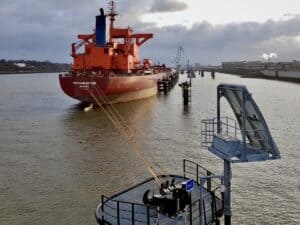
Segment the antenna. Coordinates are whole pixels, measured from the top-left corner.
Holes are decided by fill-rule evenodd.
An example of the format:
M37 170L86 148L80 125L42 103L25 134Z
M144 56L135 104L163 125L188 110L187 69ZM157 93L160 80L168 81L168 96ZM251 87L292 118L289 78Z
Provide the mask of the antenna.
M176 58L175 59L176 67L179 73L179 70L181 65L182 57L183 59L184 50L182 46L179 46L177 52Z
M116 5L114 1L110 1L108 7L109 12L108 15L110 18L110 23L111 21L110 26L110 28L113 28L113 24L115 20L115 18L118 14L116 12Z

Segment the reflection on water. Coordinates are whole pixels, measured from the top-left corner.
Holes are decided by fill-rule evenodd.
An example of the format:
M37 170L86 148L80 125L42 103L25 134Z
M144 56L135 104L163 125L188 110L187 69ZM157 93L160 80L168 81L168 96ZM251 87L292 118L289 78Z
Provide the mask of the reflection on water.
M0 225L27 224L35 225L72 224L95 224L93 213L101 194L110 195L144 179L150 175L133 150L131 145L127 143L101 109L95 109L87 113L83 112L82 105L64 95L60 89L56 75L37 74L22 76L0 76L0 149L1 153L0 164ZM146 100L114 105L116 109L128 124L141 150L152 164L164 172L181 172L182 158L192 159L214 171L222 171L222 162L200 147L201 119L213 117L215 113L216 97L216 87L218 83L225 82L246 84L263 112L283 157L280 161L233 165L233 224L299 224L300 201L299 196L299 161L300 153L296 150L299 145L300 119L299 115L300 85L291 83L267 80L243 79L233 76L217 74L216 79L212 80L209 75L204 78L199 77L193 80L192 99L191 105L184 107L182 103L181 89L177 86L166 96L162 94ZM224 110L229 112L229 108Z
M191 105L183 105L182 109L183 107L183 115L188 115L191 109Z

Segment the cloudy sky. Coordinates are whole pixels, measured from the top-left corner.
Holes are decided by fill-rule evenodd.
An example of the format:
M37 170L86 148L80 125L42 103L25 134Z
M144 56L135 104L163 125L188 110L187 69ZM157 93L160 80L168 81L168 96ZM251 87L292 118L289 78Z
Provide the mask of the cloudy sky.
M203 64L218 64L223 61L240 60L260 60L263 53L276 53L279 60L287 60L300 59L300 0L211 0L207 1L197 0L145 0L141 1L127 0L117 0L119 14L118 24L133 27L136 32L151 32L155 33L155 38L147 43L142 50L142 56L151 58L155 61L165 62L171 64L174 60L178 46L182 45L185 50L185 58L193 62L199 62ZM47 60L58 62L71 62L70 51L70 43L75 42L77 33L90 33L94 25L94 17L98 12L99 7L107 8L108 0L24 0L20 1L14 0L0 0L1 4L0 11L0 58L13 59L24 59Z

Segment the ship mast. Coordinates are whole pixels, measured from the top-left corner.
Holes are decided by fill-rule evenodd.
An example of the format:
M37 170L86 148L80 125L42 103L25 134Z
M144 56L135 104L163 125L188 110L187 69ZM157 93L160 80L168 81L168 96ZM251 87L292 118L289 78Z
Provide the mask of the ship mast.
M110 1L109 4L109 8L108 6L109 11L108 15L110 18L110 33L114 26L115 17L119 14L116 13L116 5L114 1ZM112 42L112 38L110 34L110 42Z

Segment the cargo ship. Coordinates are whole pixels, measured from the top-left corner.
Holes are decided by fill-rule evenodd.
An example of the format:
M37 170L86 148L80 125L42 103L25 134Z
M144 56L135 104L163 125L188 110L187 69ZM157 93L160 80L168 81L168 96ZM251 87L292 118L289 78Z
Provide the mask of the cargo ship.
M164 64L160 65L154 65L151 60L147 59L140 60L139 53L139 48L147 41L154 37L152 33L143 33L135 34L130 27L124 28L116 28L114 24L117 15L115 1L109 1L109 13L105 15L103 7L100 10L100 15L96 16L96 24L94 33L90 34L78 34L78 42L71 44L71 55L73 59L72 69L67 73L58 75L61 87L65 94L82 102L104 104L111 104L147 98L157 94L157 81L165 78L171 73L171 69L166 67ZM109 18L110 24L107 29L107 18ZM83 47L83 52L78 50Z

